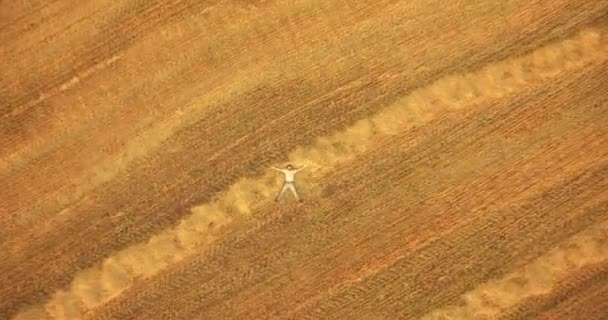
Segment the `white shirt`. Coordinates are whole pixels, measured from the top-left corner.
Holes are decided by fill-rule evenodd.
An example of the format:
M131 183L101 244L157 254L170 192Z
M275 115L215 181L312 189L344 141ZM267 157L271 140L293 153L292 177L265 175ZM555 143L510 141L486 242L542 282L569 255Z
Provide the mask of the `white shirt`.
M288 170L290 169L280 169L280 170L285 176L285 181L288 182L294 182L295 174L296 174L298 170L294 169Z

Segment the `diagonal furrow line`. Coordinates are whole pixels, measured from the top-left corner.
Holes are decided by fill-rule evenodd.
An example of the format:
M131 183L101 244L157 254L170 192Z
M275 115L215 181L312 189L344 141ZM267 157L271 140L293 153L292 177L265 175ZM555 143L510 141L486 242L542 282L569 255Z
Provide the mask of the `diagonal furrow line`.
M547 253L541 256L529 264L501 278L481 285L463 296L464 303L460 306L452 306L433 311L421 319L425 320L472 319L495 319L504 311L531 297L549 293L557 283L567 277L570 273L588 265L608 260L608 221L574 236Z
M415 91L369 118L363 119L346 129L330 136L320 137L312 146L296 148L289 156L289 161L309 165L312 183L341 162L350 160L370 149L378 137L395 135L404 130L428 122L441 112L466 108L490 99L501 98L532 83L538 83L566 72L604 63L608 58L608 30L595 28L583 31L573 38L540 48L527 55L491 64L475 72L445 77L426 87ZM168 266L194 254L200 254L205 245L213 241L219 227L229 224L232 219L241 215L248 215L268 201L279 185L271 172L261 177L241 179L208 203L191 208L191 214L182 219L177 226L162 231L146 242L130 246L109 257L96 266L82 271L76 275L69 287L56 292L47 303L31 307L16 315L15 320L32 319L79 319L84 312L105 303L129 287L138 279L152 276Z

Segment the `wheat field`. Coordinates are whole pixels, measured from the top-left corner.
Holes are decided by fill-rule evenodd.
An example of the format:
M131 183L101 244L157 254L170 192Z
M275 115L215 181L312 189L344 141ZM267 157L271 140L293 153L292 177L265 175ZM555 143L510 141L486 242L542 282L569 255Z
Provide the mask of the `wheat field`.
M608 320L608 0L423 0L327 1L117 0L4 0L0 4L0 319L23 320L72 319L189 319L424 319L543 319ZM273 200L282 183L280 175L269 168L286 164L307 165L295 182L303 202Z

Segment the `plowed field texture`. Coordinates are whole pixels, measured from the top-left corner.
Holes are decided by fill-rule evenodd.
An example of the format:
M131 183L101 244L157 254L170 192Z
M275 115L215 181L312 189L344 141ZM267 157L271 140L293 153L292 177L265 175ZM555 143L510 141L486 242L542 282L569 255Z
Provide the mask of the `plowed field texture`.
M289 0L0 0L0 319L15 320L221 320L244 319L369 320L530 319L608 320L608 0ZM271 169L289 164L306 167L295 176L300 202L288 192L278 201L273 201L283 182L282 174Z

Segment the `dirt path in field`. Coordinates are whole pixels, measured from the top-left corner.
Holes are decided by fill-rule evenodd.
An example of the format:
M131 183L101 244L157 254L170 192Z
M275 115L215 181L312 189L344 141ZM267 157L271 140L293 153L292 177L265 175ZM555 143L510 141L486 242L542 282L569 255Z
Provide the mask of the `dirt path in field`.
M606 243L608 239L608 224L605 220L600 226L592 226L589 231L582 232L537 259L528 265L507 275L500 279L488 282L469 292L464 295L465 305L457 307L450 307L434 311L422 319L467 318L471 319L486 318L495 318L506 309L511 308L531 297L545 295L554 289L555 284L570 274L575 273L582 267L608 261L608 247Z
M513 1L498 5L472 0L438 6L439 1L375 1L352 3L303 1L290 4L267 2L180 1L65 3L0 4L1 69L0 142L0 317L23 319L134 318L150 319L237 318L410 318L456 313L461 318L484 312L514 316L519 312L551 313L533 309L537 291L517 300L478 303L478 290L503 285L506 278L576 232L587 232L589 221L605 221L607 141L605 123L608 45L606 3L553 1L549 11L542 1ZM310 165L300 182L306 204L269 205L279 182L267 167L288 161ZM479 273L471 274L469 250L497 231L504 234L497 251L480 248ZM543 290L553 293L551 284L567 278L569 270L561 270ZM548 211L554 219L544 228L525 228L543 221ZM464 274L454 284L445 272ZM453 259L437 254L438 248L454 255ZM472 297L464 305L457 301L460 296ZM420 282L420 273L436 276ZM437 263L439 273L427 272ZM438 293L438 284L449 287Z

